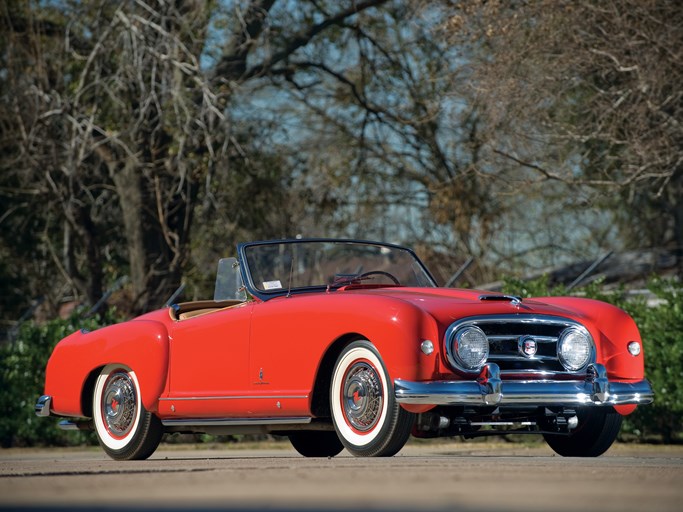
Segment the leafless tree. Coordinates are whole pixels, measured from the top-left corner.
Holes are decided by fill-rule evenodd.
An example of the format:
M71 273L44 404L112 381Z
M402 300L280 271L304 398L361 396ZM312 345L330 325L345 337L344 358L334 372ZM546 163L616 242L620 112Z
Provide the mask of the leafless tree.
M434 29L439 25L441 10L432 4L424 8L417 3L395 2L382 9L366 13L361 21L350 25L351 31L348 39L309 45L306 51L292 57L287 66L280 66L272 76L273 86L288 92L292 101L280 107L283 117L296 124L303 151L293 164L303 188L310 191L306 201L310 208L321 208L328 213L327 229L344 235L393 240L419 246L421 254L441 269L446 279L469 255L478 256L477 272L480 277L492 269L482 263L505 206L492 197L492 176L477 169L481 144L478 115L471 102L472 92L467 86L470 70L463 66L463 56L459 49L435 36Z
M212 2L193 0L102 1L41 4L7 1L0 10L0 169L0 223L3 284L36 297L50 282L54 299L70 294L95 302L110 283L126 272L132 312L144 311L161 304L184 277L209 287L215 257L240 239L296 235L343 235L385 239L412 244L447 278L469 255L477 258L469 283L496 278L499 271L543 253L542 264L566 255L569 240L581 251L587 240L599 247L620 243L628 234L634 242L682 247L680 89L681 15L675 3L628 0L557 2L401 1L263 0Z
M380 0L344 3L305 2L309 14L288 27L272 20L271 10L286 11L285 3L265 0L216 4L193 0L163 1L130 0L123 2L69 3L41 7L19 2L6 3L2 14L4 39L3 112L3 162L8 210L2 219L8 229L30 218L43 228L39 246L73 294L95 301L103 292L107 262L119 269L124 257L131 280L133 311L144 311L160 303L176 287L187 264L197 200L211 201L213 178L233 174L237 166L248 167L249 154L230 113L236 93L251 81L263 80L292 55L333 27L342 28L348 19L385 2ZM47 215L37 215L37 205L50 207ZM211 42L220 35L221 45Z
M472 84L487 132L486 157L493 168L518 167L521 187L544 186L579 198L577 209L593 208L609 210L620 225L619 237L630 247L647 246L683 249L683 89L679 86L683 77L683 10L677 1L638 0L516 1L446 1L450 13L442 32L451 43L469 48L470 64L474 70Z

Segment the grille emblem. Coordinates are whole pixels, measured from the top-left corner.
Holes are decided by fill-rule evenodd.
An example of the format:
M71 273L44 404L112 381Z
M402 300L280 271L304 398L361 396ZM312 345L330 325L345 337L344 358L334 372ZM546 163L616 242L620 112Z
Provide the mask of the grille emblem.
M535 339L529 336L521 336L518 341L518 349L519 353L525 357L530 358L534 357L537 352L537 343Z

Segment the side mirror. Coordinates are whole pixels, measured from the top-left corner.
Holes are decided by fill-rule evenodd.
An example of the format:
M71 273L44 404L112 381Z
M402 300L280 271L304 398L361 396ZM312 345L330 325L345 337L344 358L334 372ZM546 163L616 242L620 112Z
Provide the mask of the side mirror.
M235 300L246 301L247 297L239 266L239 261L235 258L223 258L219 260L214 295L214 301Z

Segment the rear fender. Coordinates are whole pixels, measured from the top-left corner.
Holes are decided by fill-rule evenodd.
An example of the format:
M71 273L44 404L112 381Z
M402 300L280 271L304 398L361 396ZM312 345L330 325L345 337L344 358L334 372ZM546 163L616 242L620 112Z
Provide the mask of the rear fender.
M79 331L65 338L57 344L49 360L46 371L45 394L52 396L52 412L57 415L70 416L86 416L81 403L81 395L88 378L93 371L108 364L116 363L128 367L136 373L140 387L141 400L146 409L156 413L159 398L165 386L168 372L168 334L165 326L159 322L147 320L134 320L92 331Z

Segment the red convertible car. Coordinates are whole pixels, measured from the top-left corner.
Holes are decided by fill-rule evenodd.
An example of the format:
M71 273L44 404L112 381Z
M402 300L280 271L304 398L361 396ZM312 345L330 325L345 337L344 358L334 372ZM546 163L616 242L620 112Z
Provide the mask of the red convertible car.
M35 406L37 415L66 417L62 428L94 428L105 452L114 459L145 459L155 451L164 432L227 434L263 432L288 436L296 450L305 456L334 456L344 448L356 456L392 456L402 448L411 434L418 437L496 435L514 433L540 433L554 451L563 456L599 456L616 440L624 415L653 400L653 390L645 378L640 334L633 320L622 310L598 301L566 297L527 299L472 290L438 288L427 269L411 250L396 245L350 240L309 239L246 243L238 246L238 257L220 260L214 300L182 303L91 332L81 330L60 341L47 364L45 390Z

